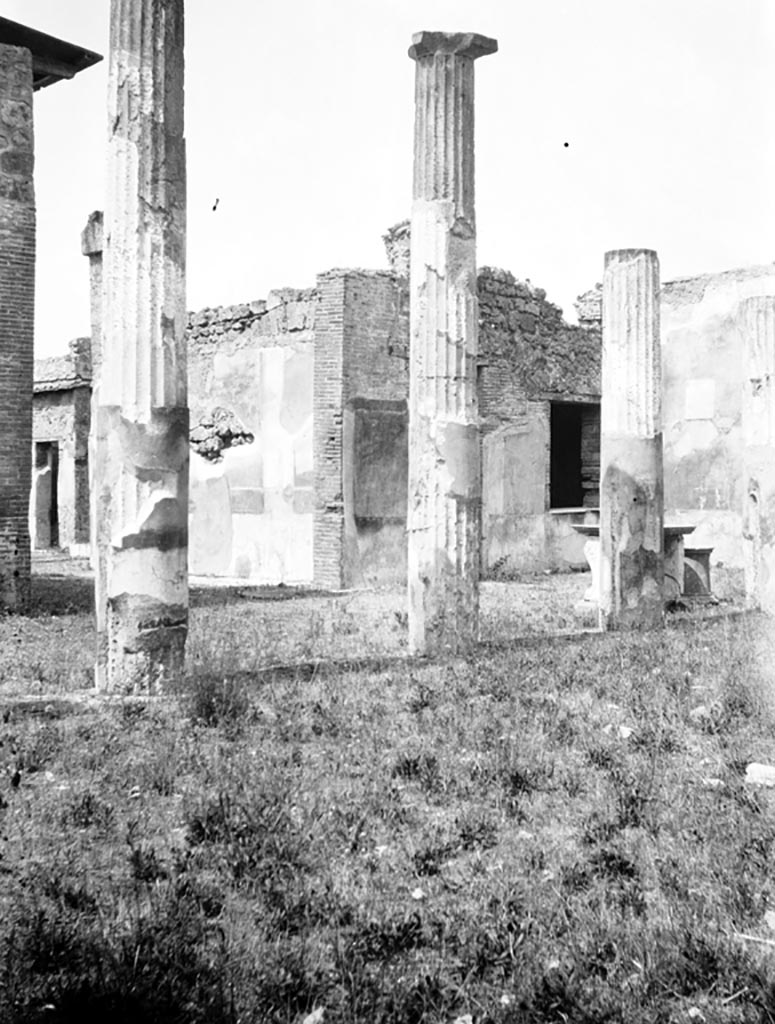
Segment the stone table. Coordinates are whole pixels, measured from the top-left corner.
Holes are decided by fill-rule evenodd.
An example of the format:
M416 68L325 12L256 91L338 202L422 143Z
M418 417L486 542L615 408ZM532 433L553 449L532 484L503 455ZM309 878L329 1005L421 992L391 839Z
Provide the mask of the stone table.
M694 531L695 527L688 525L664 525L663 530L664 560L664 603L678 599L683 594L684 564L684 537ZM600 553L600 524L589 524L573 523L573 529L589 538L584 547L584 554L590 566L592 581L584 596L584 601L598 605Z

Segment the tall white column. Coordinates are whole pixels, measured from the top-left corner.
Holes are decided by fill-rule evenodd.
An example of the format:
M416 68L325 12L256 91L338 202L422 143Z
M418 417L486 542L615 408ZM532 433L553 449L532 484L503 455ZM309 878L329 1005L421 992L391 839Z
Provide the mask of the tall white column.
M411 224L408 557L409 644L413 654L466 650L478 637L481 512L477 386L478 339L474 194L474 59L497 51L496 41L477 34L417 33L408 54L416 61L414 183Z
M97 387L98 405L94 435L97 443L96 492L103 527L98 534L104 560L104 581L97 581L98 625L97 686L116 692L158 692L182 674L187 626L188 434L185 275L186 189L184 127L184 0L111 0L108 179L104 227L104 311Z
M645 249L629 249L606 252L603 288L603 333L601 431L600 616L603 629L658 627L664 621L663 460L661 401L661 361L659 307L659 265L656 252Z

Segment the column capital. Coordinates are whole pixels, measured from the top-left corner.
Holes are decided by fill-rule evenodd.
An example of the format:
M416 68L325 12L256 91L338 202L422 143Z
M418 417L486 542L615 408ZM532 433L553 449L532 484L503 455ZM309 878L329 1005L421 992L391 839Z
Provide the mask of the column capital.
M409 57L416 60L438 54L459 56L474 59L496 52L498 48L497 40L475 33L450 33L425 30L412 35L412 45L408 51Z
M644 248L627 248L607 251L605 254L605 260L604 264L606 267L610 264L628 262L641 256L648 258L658 259L656 250Z

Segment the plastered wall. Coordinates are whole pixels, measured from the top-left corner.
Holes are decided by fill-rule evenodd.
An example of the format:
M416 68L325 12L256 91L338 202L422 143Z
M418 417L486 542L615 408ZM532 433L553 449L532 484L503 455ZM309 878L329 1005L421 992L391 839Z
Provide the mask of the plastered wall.
M266 303L201 311L189 317L189 387L192 425L218 407L229 409L253 436L253 443L227 449L216 462L192 452L190 472L190 517L189 562L192 574L233 577L257 583L308 582L312 579L313 464L312 457L312 407L314 364L313 320L316 297L314 292L285 290L270 294Z
M740 427L743 364L739 301L751 295L775 295L775 265L741 269L664 283L661 296L661 319L663 362L663 395L665 506L672 521L691 523L697 529L685 540L688 546L713 547L713 561L733 566L742 566L741 529L743 500L741 432Z
M36 361L35 367L32 437L34 466L34 446L36 442L56 443L58 452L57 493L59 547L83 555L89 538L88 440L90 420L90 389L91 371L89 339L76 339L70 343L70 351L67 356ZM30 499L30 532L37 538L36 517L42 512L38 506L47 499L44 493L37 494L38 484L34 471ZM48 539L41 535L37 547Z

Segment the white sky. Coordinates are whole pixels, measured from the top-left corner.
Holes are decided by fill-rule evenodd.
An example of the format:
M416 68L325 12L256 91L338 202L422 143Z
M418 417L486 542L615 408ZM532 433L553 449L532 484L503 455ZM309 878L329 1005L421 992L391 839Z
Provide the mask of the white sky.
M498 38L500 50L476 63L478 263L501 266L543 288L574 319L573 299L601 278L604 250L640 246L658 249L663 279L775 260L775 141L770 113L775 52L775 3L771 0L406 0L187 0L188 308L263 299L272 287L313 285L316 273L337 266L384 268L383 232L411 212L414 63L406 56L412 33L421 29L478 32ZM36 180L38 219L36 356L64 352L68 339L89 332L88 262L80 253L80 233L91 210L103 207L109 0L0 0L0 14L105 54L104 63L36 94Z

